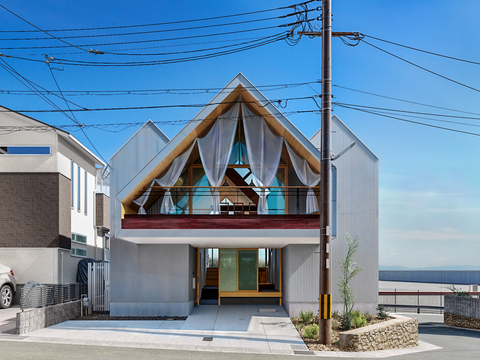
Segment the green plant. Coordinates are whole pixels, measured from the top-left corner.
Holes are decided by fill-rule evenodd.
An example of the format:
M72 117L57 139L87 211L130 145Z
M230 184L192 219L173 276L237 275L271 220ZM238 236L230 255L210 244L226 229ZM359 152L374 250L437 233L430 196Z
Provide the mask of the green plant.
M457 296L468 297L470 296L468 291L464 291L460 289L456 288L454 284L450 285L452 286L448 286L445 288L453 292L453 294Z
M373 319L374 321L375 316L371 314L367 313L368 314L364 314L367 321L368 322L372 322Z
M333 319L332 320L332 327L337 327L338 325L338 324L337 320Z
M305 311L307 312L300 311L300 316L301 320L307 323L311 322L313 319L313 311Z
M341 316L341 324L343 329L346 330L350 330L352 326L352 317L351 312L347 312L349 313L346 313Z
M337 284L339 289L344 308L344 316L351 313L354 306L355 290L350 284L351 280L363 269L358 266L357 265L354 258L358 251L359 243L359 239L357 235L353 240L348 232L345 236L347 248L347 253L344 259L339 262L340 266L340 277ZM348 322L344 319L342 319L342 325L344 320L346 324Z
M317 324L310 324L312 325L305 326L303 329L304 336L307 338L311 338L312 339L317 337L319 330L319 328Z
M352 324L353 328L360 328L366 325L367 321L365 317L359 310L354 310L356 311L352 311Z
M376 324L377 320L376 322L376 319L372 319L371 322L372 325Z
M385 311L385 309L383 305L379 304L377 308L376 309L378 312L378 316L383 319L387 319L389 318L389 314Z

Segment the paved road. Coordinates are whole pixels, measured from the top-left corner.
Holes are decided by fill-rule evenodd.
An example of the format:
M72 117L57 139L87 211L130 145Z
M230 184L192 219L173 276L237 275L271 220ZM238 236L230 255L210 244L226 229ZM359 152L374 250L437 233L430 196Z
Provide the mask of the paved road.
M157 349L147 349L73 345L46 343L35 343L19 341L0 341L0 359L33 359L37 360L70 359L74 360L87 359L100 359L104 360L115 359L119 360L128 359L194 359L198 360L235 359L274 359L278 360L287 359L292 359L292 355L268 355L237 353L223 353L208 351L188 351ZM442 347L441 349L428 351L412 354L395 356L394 359L423 360L462 359L478 359L480 352L480 331L475 331L445 327L442 323L442 315L419 315L419 340ZM343 355L322 353L322 359L337 359L345 355L357 358L379 358L380 353L371 353L341 354ZM2 336L2 340L6 340L6 336Z

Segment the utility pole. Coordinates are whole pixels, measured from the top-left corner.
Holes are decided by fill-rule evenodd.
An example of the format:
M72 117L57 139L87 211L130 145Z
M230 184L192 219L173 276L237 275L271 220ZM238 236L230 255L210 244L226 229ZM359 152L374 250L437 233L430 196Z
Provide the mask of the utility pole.
M322 32L298 32L299 35L304 35L322 37L322 47L321 76L322 83L321 102L321 153L320 212L320 262L319 291L319 343L326 345L330 345L332 341L331 333L332 293L332 282L331 269L332 265L331 252L331 163L332 159L331 132L332 86L331 39L335 37L345 36L354 34L350 32L344 32L332 33L332 28L331 24L332 20L331 6L332 0L322 0Z
M321 199L320 214L320 265L319 298L319 342L325 345L331 345L331 313L332 299L330 245L331 196L331 159L332 155L331 146L331 114L332 90L331 37L332 39L331 12L331 0L322 0L322 55L321 70L322 74L321 125L321 174L320 195Z

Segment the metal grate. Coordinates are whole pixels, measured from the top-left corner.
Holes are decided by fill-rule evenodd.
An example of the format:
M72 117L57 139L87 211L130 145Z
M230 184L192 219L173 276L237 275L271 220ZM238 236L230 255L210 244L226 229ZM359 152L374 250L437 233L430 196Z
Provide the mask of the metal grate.
M77 300L80 300L82 294L87 294L87 284L71 283L72 284L58 285L41 285L34 287L21 289L21 293L20 306L22 311L29 308L46 307Z
M204 336L203 341L213 341L213 337L205 337Z

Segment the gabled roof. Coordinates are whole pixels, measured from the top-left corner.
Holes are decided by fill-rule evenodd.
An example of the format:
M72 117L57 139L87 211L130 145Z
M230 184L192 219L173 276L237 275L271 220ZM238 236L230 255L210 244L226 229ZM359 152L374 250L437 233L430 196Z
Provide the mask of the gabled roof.
M135 175L131 181L116 194L117 198L127 204L131 203L135 196L151 183L153 179L157 178L166 171L173 160L187 150L196 138L204 136L209 130L213 120L227 111L239 98L257 115L263 116L268 125L278 136L282 136L297 153L308 161L310 165L316 172L320 172L320 153L304 134L302 133L240 72L201 110L197 114L146 166Z
M167 144L170 140L166 134L150 119L136 131L135 134L130 137L116 152L112 155L110 159L112 159L123 149L141 132L145 129L154 129L165 142Z
M14 110L8 108L4 106L0 106L0 108L5 109L4 113L10 113L21 116L23 118L28 121L41 124L45 126L51 127L55 132L57 134L67 141L69 144L81 152L82 152L93 162L97 165L103 166L107 165L100 159L91 151L70 133L54 126L41 121L24 114L18 112Z

